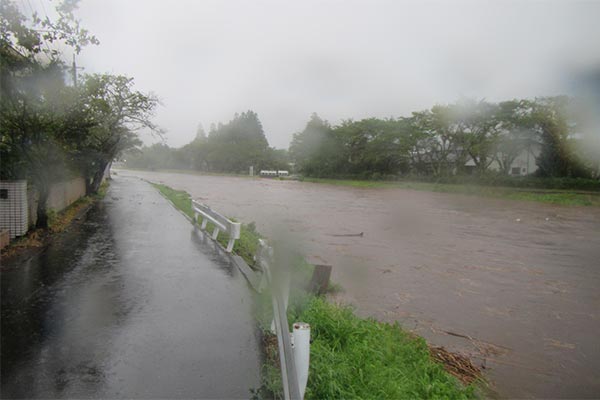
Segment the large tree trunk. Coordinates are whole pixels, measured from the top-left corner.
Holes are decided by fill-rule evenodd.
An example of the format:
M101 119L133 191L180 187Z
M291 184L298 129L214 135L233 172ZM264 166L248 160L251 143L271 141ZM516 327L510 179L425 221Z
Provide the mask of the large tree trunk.
M109 163L107 162L102 162L99 167L94 174L91 182L90 185L91 194L96 194L98 191L102 182L106 168L107 167Z
M85 177L85 190L86 196L89 196L93 194L93 189L92 180L94 179L87 177Z
M49 195L49 188L44 185L38 188L39 197L37 207L37 215L36 228L47 228L48 226L47 202Z

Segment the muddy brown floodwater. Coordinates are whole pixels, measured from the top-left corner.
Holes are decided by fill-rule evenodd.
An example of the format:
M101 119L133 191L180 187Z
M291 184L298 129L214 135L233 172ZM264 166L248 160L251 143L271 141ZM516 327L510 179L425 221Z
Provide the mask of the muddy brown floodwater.
M432 342L469 355L482 365L500 397L600 398L600 207L562 207L542 204L397 189L364 189L289 181L118 170L118 174L137 176L188 192L217 210L246 222L254 221L260 231L269 237L286 237L297 244L313 262L334 265L333 280L345 287L341 299L355 304L358 314L386 321L396 321ZM341 236L361 232L364 236Z

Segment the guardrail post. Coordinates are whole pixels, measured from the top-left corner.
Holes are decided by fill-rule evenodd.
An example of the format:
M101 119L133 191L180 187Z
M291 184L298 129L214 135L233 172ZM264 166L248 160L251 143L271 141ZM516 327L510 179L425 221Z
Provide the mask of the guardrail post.
M226 252L230 253L232 251L235 241L235 239L231 237L230 236L226 250Z
M296 367L296 371L301 398L304 398L309 371L310 353L310 325L302 322L297 322L293 324L293 331L292 335L293 339L292 344L294 356L294 360Z
M217 239L219 232L219 228L217 227L215 227L212 234L212 238L213 240L217 240Z
M257 259L265 274L272 293L272 302L274 318L274 328L277 335L282 379L282 384L284 392L284 399L302 400L303 396L300 391L293 348L291 343L294 336L289 331L289 327L281 289L278 285L273 282L273 272L269 264L273 257L273 250L260 238ZM299 339L301 342L305 341L301 333Z

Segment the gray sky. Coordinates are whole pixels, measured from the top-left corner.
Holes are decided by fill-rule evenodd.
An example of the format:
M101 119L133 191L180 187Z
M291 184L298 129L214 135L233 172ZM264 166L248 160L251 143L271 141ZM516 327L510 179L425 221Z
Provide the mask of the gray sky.
M106 72L134 76L139 90L155 92L164 102L155 121L168 130L167 144L178 147L193 139L198 123L202 123L207 131L211 122L228 122L234 113L252 109L258 113L270 144L279 148L287 148L293 133L302 130L312 111L333 123L348 118L403 116L438 103L452 102L462 95L495 100L561 93L572 74L600 66L600 2L494 1L458 2L386 1L227 1L82 0L78 14L86 27L99 38L101 45L84 49L77 62L88 72Z

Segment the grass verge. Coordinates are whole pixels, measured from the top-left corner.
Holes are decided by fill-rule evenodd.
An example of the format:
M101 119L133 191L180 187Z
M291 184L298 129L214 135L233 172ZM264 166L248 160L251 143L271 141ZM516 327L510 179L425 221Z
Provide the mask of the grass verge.
M406 332L397 324L388 324L369 319L361 319L354 314L351 308L328 303L322 298L312 297L302 309L290 311L300 311L297 315L290 316L292 321L297 320L311 324L311 345L310 376L306 397L311 399L338 398L384 399L425 398L468 399L474 397L474 386L464 387L439 364L432 360L427 343L421 338Z
M600 193L585 193L566 190L542 189L530 189L507 187L498 187L461 184L418 182L399 182L379 181L345 180L317 178L304 178L303 181L341 186L345 186L361 188L389 188L406 189L447 193L454 193L515 200L540 202L559 205L574 206L600 206Z
M233 251L245 260L248 265L254 265L254 256L256 253L260 236L256 231L254 223L242 224L240 238L234 243ZM195 216L191 204L192 198L187 192L175 190L164 184L150 183L157 189L181 211L193 221ZM220 232L218 236L217 240L223 247L227 247L228 238L225 233ZM207 225L207 231L211 232L214 227L210 221ZM195 222L200 223L203 221L201 216ZM234 218L229 217L230 219L235 221Z
M142 171L152 172L167 173L182 174L189 175L212 176L217 176L240 177L245 178L256 179L260 177L256 175L250 176L246 173L233 173L200 171L196 170L180 169L156 169L135 167L125 166L120 167L113 167L113 169L117 171L121 170Z
M289 259L292 266L292 280L288 313L288 322L301 321L309 323L312 329L311 359L309 377L305 399L339 398L433 398L468 399L476 397L476 387L472 383L464 384L445 370L444 365L435 361L425 340L403 330L400 325L383 323L372 319L363 319L356 316L350 307L328 303L324 298L308 294L305 289L312 275L313 267L297 254ZM267 288L257 298L257 321L262 331L265 361L261 372L262 388L253 392L255 398L282 398L283 394L276 336L269 331L272 318L271 295ZM254 224L242 225L241 238L236 243L234 251L252 265L260 236L254 228ZM184 191L177 191L165 185L152 183L155 187L181 211L193 219L190 195ZM219 239L224 246L227 239L223 237Z

